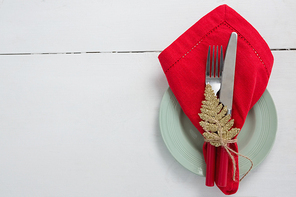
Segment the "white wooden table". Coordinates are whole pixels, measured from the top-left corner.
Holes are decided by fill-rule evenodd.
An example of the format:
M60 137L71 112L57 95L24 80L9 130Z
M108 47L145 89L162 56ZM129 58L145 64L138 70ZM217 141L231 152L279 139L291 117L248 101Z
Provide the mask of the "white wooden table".
M180 1L158 0L147 1L137 0L120 1L70 0L27 0L1 0L0 8L0 197L30 197L34 196L73 197L112 196L143 197L184 196L189 197L224 196L217 187L209 188L204 185L205 179L192 173L179 164L171 155L163 142L158 125L158 116L161 99L168 85L157 58L159 53L199 19L218 5L226 3L237 11L257 29L272 49L275 61L268 88L276 105L278 116L278 130L276 140L271 152L261 165L250 173L241 184L239 190L234 196L293 196L296 183L295 153L296 154L295 94L296 52L296 2L292 0L251 0L247 1L221 0L202 1L198 0L184 0Z

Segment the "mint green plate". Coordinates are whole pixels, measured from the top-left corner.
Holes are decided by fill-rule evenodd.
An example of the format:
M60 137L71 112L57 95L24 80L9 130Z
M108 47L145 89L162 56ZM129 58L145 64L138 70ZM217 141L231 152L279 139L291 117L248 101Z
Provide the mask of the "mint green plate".
M203 137L184 113L181 108L170 88L168 88L163 97L161 102L159 119L160 123L160 128L163 139L167 147L173 156L179 163L192 172L205 177L206 167L202 151ZM275 106L269 92L266 90L260 99L249 112L244 125L238 137L238 145L240 153L250 158L254 163L254 168L260 164L263 161L270 151L275 139L277 127L277 118ZM247 159L239 157L239 161L240 175L245 174L250 167L250 163Z

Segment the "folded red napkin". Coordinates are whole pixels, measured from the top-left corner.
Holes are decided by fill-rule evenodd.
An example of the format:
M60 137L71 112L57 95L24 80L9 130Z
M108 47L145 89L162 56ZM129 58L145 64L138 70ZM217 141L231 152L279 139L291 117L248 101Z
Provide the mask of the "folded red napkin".
M221 5L203 17L178 38L159 55L159 60L168 81L170 87L177 99L182 109L198 130L202 133L204 132L199 123L201 120L199 116L201 105L204 98L205 78L205 68L208 49L209 45L222 45L225 52L231 32L237 32L238 36L237 55L234 90L232 117L235 121L234 127L238 128L242 128L249 111L262 95L266 88L271 72L273 64L273 56L267 44L253 26L249 23L233 9L226 5ZM221 191L226 194L234 194L237 190L239 185L239 181L233 181L232 177L233 169L231 161L229 161L228 170L227 187L220 187ZM236 180L239 180L238 156L233 153L236 163ZM228 144L235 151L239 151L236 143ZM205 143L203 149L205 156L207 151L207 143Z

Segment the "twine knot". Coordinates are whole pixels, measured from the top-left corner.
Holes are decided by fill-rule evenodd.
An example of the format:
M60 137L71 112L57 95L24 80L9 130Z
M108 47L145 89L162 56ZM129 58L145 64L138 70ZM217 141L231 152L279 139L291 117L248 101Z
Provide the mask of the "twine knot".
M208 142L216 147L220 147L221 146L225 149L232 161L233 167L233 181L236 181L235 177L237 169L236 168L236 162L234 157L231 153L231 152L237 155L245 158L249 160L251 164L251 166L249 169L239 181L240 181L250 172L253 167L253 162L250 158L239 153L235 151L228 146L228 144L237 142L237 139L226 139L221 136L216 134L216 135L208 131L205 131L210 137L204 139L205 142Z
M243 157L247 159L251 162L251 167L247 172L240 180L240 181L249 173L253 166L253 163L251 159L235 151L228 146L228 144L237 142L237 139L234 139L238 134L240 130L239 128L231 128L234 124L234 119L231 119L231 115L227 113L228 111L227 106L223 106L220 102L212 88L210 84L208 83L205 88L205 99L202 103L201 112L199 115L202 120L200 123L205 132L203 134L205 141L216 147L222 146L225 149L232 161L233 167L233 180L236 181L235 176L237 171L236 166L236 162L232 153L239 156Z

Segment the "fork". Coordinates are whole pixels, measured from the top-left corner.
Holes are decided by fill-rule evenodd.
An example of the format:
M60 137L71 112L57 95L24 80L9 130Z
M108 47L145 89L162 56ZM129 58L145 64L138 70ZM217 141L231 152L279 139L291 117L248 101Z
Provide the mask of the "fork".
M206 84L210 84L211 85L213 90L214 90L215 96L220 89L221 85L223 66L223 49L221 45L220 54L220 62L218 65L219 54L219 50L217 45L216 48L216 56L215 53L215 46L213 46L212 55L211 57L211 46L209 46L207 58L206 69ZM206 159L207 157L206 166L206 186L210 187L214 186L215 174L215 166L216 148L208 143L207 146L207 154ZM211 62L211 58L212 56L212 60ZM219 68L220 65L220 70Z
M212 62L211 59L211 46L209 46L207 59L206 68L206 84L210 84L215 93L216 96L221 87L221 83L223 66L223 49L221 45L220 54L220 68L219 70L218 57L219 52L218 49L218 45L216 48L216 57L215 54L215 46L213 46L212 58ZM211 61L212 63L212 65L211 66Z

